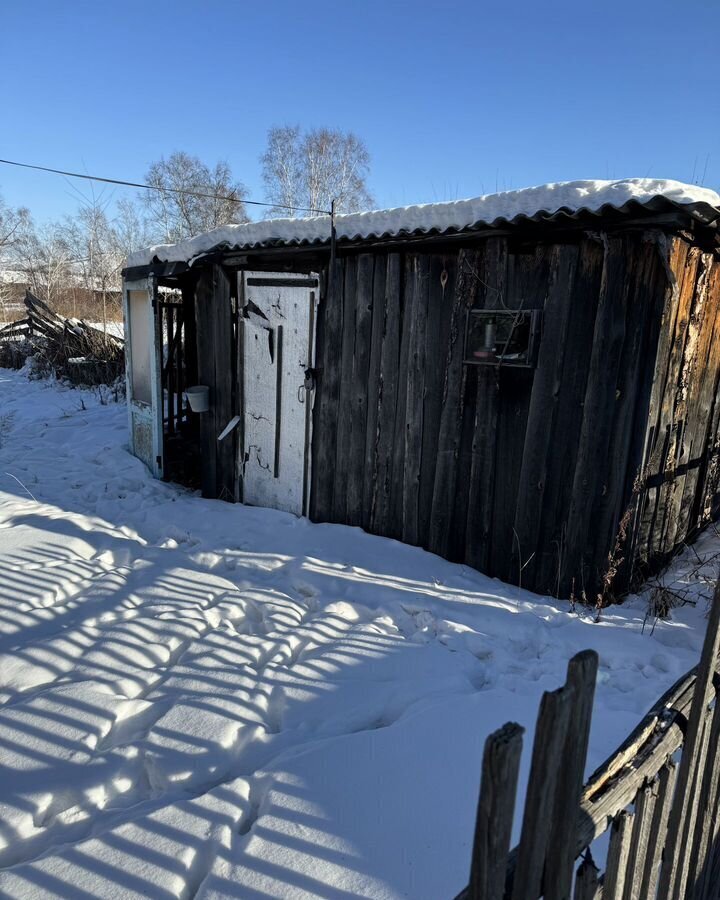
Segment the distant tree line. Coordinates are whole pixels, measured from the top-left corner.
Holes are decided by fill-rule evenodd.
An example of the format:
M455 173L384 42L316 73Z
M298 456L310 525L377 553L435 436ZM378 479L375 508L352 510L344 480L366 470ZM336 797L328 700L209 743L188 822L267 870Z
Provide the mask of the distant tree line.
M28 208L11 208L0 198L0 321L11 317L7 306L17 298L18 285L24 285L63 315L102 321L121 318L120 274L128 254L149 245L175 242L222 225L249 222L246 186L234 176L228 163L220 160L213 167L189 153L177 151L150 164L145 181L157 189L117 201L104 189L98 192L92 182L89 192L79 192L77 209L59 221L36 225ZM273 205L261 210L259 218L312 215L298 208L327 211L334 199L338 214L368 208L373 202L367 186L371 158L363 141L352 133L326 128L304 131L298 126L282 126L269 130L265 150L260 158L266 202Z

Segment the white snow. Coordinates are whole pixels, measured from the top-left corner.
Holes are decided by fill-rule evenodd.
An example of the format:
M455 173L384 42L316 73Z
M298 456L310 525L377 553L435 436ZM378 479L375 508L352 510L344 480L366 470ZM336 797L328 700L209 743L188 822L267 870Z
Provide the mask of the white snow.
M613 750L662 691L697 661L707 607L689 574L695 552L709 556L720 551L720 539L708 533L677 567L698 601L642 633L645 602L641 597L604 612L599 625L564 602L540 598L418 550L350 528L314 524L282 513L209 501L154 479L126 449L126 412L100 392L76 391L0 369L0 896L15 898L231 898L451 898L466 883L483 742L490 731L513 719L527 727L521 779L527 779L533 727L541 694L562 684L568 657L585 646L597 649L601 660L588 772Z
M339 239L359 239L403 234L453 231L482 224L491 226L523 217L531 218L539 214L551 215L561 210L570 213L583 211L600 212L605 206L620 210L631 201L649 206L659 198L690 211L696 210L706 218L716 218L720 211L720 195L710 189L666 179L633 178L621 180L586 180L556 183L487 195L472 199L428 204L336 216L336 232ZM294 243L328 242L330 235L330 217L326 215L307 218L279 218L237 225L227 225L173 245L159 245L130 254L127 261L129 267L147 265L155 258L161 261L189 261L217 247L248 248L271 241Z

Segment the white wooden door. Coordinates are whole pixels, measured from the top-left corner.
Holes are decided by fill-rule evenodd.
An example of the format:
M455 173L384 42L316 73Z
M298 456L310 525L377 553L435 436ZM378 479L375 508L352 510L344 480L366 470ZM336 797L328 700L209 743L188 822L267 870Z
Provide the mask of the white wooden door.
M131 452L146 464L155 477L162 477L163 431L161 393L161 349L158 322L156 280L152 277L124 282L123 291L125 334L127 402Z
M311 430L314 393L315 330L318 280L317 276L255 272L240 273L239 295L242 308L243 390L244 415L243 482L243 502L282 510L299 515L307 514L309 497Z

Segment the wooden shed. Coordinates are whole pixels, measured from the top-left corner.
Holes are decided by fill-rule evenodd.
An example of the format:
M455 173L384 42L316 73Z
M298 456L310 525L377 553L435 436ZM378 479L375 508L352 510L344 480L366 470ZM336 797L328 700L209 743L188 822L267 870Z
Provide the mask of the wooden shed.
M272 220L222 228L176 245L155 247L132 256L124 273L131 450L158 476L202 489L203 495L282 509L318 521L342 523L417 545L510 582L558 596L620 593L639 575L661 562L717 513L720 500L720 272L718 237L720 196L709 190L672 181L571 182L453 202L335 217ZM196 384L209 387L208 411L192 412L185 391Z

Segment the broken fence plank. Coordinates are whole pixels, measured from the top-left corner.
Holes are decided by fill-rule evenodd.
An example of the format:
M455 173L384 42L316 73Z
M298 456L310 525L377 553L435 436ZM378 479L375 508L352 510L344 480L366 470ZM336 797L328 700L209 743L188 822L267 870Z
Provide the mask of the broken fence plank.
M516 723L508 723L487 738L484 749L481 781L471 867L469 900L502 900L504 893L508 853L510 845L520 759L522 750L522 736L524 729Z

